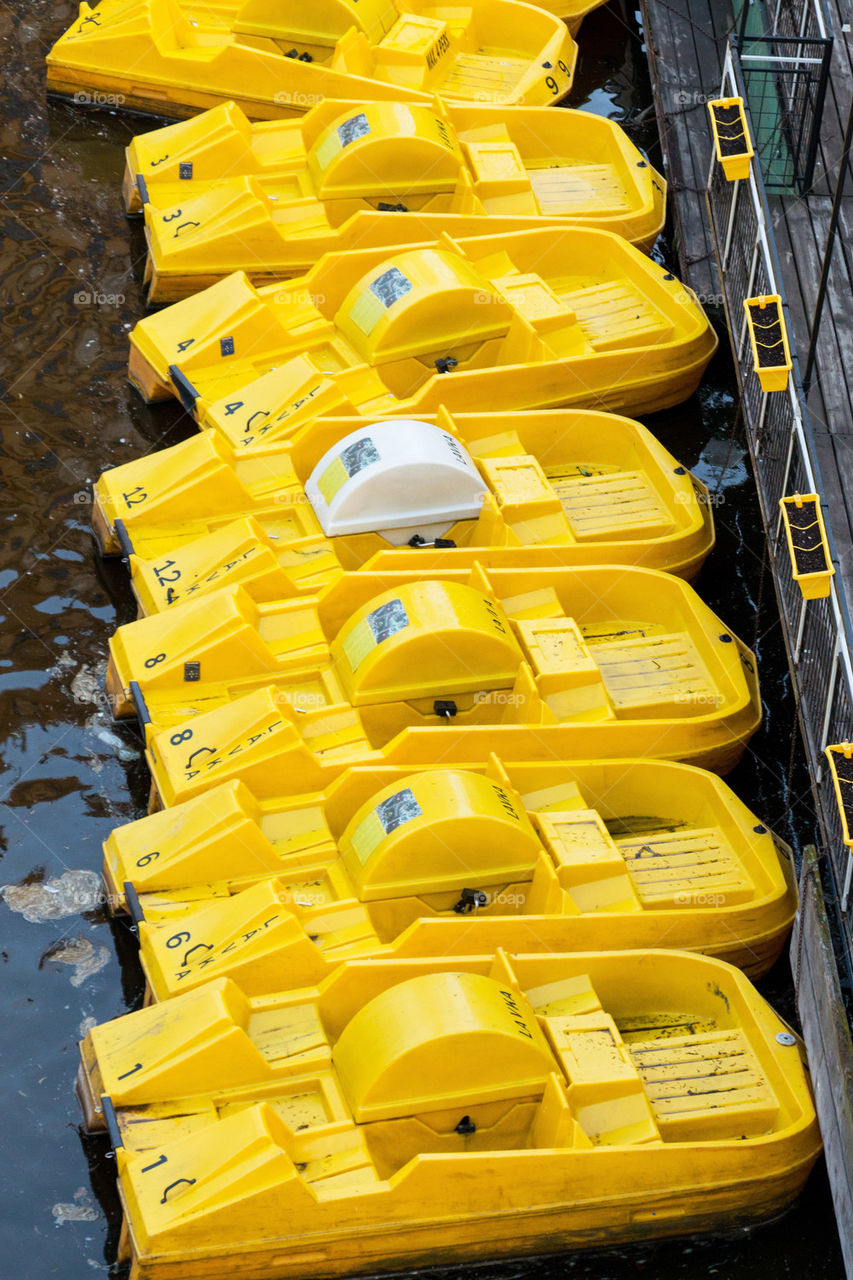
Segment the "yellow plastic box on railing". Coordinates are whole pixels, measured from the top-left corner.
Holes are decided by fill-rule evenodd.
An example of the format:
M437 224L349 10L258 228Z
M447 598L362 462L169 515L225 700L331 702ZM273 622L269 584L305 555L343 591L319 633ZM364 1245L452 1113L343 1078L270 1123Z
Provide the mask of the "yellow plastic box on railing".
M711 100L707 104L710 116L717 161L722 167L727 181L743 180L749 177L751 161L755 155L746 118L744 100L738 96L733 98Z
M827 746L825 752L829 765L837 802L844 843L853 850L853 764L853 744L846 742Z
M780 504L792 567L792 574L806 600L825 598L830 594L831 580L835 573L831 560L829 544L821 509L821 500L818 494L794 495L780 499Z
M744 303L747 319L755 371L758 375L762 390L766 393L785 390L793 367L781 297L776 295L746 299Z
M318 987L253 998L225 979L93 1029L82 1044L84 1115L107 1122L114 1148L131 1274L151 1280L228 1280L236 1274L280 1280L340 1276L452 1263L735 1227L778 1215L799 1192L821 1148L801 1043L738 971L719 961L676 951L531 956L498 954L402 961L348 960Z

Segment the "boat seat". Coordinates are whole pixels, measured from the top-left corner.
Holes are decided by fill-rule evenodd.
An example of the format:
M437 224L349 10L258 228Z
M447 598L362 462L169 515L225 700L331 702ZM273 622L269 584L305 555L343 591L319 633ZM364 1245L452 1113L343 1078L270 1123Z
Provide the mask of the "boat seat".
M599 540L627 534L651 538L663 536L673 531L673 521L646 475L640 471L619 471L585 477L575 472L568 474L562 469L545 467L544 474L561 503L574 535L579 540Z
M559 784L523 794L522 799L525 809L529 812L563 812L587 808L587 804L577 783L567 781Z
M719 1029L692 1036L631 1042L629 1051L640 1075L664 1140L682 1142L735 1139L754 1136L771 1130L778 1116L779 1105L773 1089L765 1078L744 1034L736 1029Z
M646 840L632 839L617 840L616 844L624 859L636 892L644 906L655 909L674 907L707 906L711 904L731 905L748 901L754 895L754 885L748 880L734 851L718 827L656 834Z
M360 1126L353 1125L341 1131L318 1133L301 1133L296 1135L289 1151L301 1177L308 1183L314 1184L332 1181L338 1186L364 1180L376 1183L377 1178L367 1146L364 1130Z
M534 823L552 858L558 884L569 896L571 904L582 913L616 911L622 914L640 911L641 906L621 854L604 827L599 815L594 810L578 810L573 812L555 813L534 816Z
M525 994L538 1018L584 1014L602 1011L602 1006L589 975L582 974L552 982L538 987L525 989Z
M584 641L580 631L573 619L562 617L525 620L515 622L513 628L521 640L525 653L537 676L537 682L544 693L566 688L599 683L601 679L598 665Z
M525 168L519 151L508 135L504 138L465 142L465 147L474 176L477 195L481 198L505 194L510 191L528 191L531 187L531 181Z
M630 281L615 280L561 295L561 300L564 306L573 310L588 342L597 351L605 352L620 349L630 344L643 345L650 342L665 342L673 336L674 326Z
M660 1141L660 1134L637 1067L611 1016L603 1011L567 1016L548 1016L540 1020L564 1072L568 1085L568 1101L576 1118L595 1145L645 1145Z
M447 35L447 23L438 19L411 13L404 13L398 17L394 24L382 40L379 47L383 52L391 52L412 55L418 59L425 59L428 51L443 36Z
M575 321L575 313L543 278L535 273L515 273L504 277L493 277L493 284L509 302L517 313L536 329L553 327L556 320L568 323Z
M358 712L346 703L340 703L335 706L321 709L325 713L321 718L313 719L308 716L301 718L300 725L301 732L307 746L314 753L332 760L337 754L347 758L359 744L364 744L364 755L370 754L365 741L363 728Z
M682 632L646 635L630 635L603 643L587 640L588 649L600 669L607 692L618 714L655 717L686 715L704 709L710 711L718 707L721 699L691 638Z
M541 213L553 215L578 215L588 212L600 217L610 214L616 215L630 210L631 204L615 170L610 165L568 165L560 168L550 168L528 171L527 176Z
M521 454L514 457L502 457L498 459L484 459L480 464L480 468L497 499L505 519L509 522L520 517L561 512L561 505L539 462L533 455Z
M316 1072L316 1078L306 1080L304 1076L278 1085L274 1096L266 1099L270 1108L293 1135L302 1134L309 1130L326 1129L333 1125L339 1131L352 1129L351 1119L336 1078L331 1070L321 1069ZM223 1118L246 1107L246 1102L242 1100L217 1105L218 1117Z
M336 953L343 952L346 958L352 958L359 954L370 955L376 952L379 941L366 908L361 904L354 904L344 911L340 911L341 904L334 904L324 916L322 908L306 914L305 925L310 937L322 954L332 962L336 961Z
M297 1073L308 1069L308 1065L331 1063L331 1049L314 1004L307 1003L293 1007L253 1013L249 1020L247 1032L255 1046L269 1064L279 1071L285 1066Z
M508 597L502 600L503 611L513 622L525 619L556 618L563 616L563 611L556 593L552 587L544 587L515 597Z

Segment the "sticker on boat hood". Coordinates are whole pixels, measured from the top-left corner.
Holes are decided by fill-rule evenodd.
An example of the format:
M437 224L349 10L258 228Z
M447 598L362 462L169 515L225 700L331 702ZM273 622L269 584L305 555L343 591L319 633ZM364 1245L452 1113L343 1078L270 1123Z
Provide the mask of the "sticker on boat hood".
M352 846L361 864L364 865L385 837L403 825L422 815L422 810L411 788L405 788L389 797L376 806L359 825L353 833L351 839Z
M369 335L387 310L397 301L413 288L412 282L396 267L392 267L373 280L355 301L350 311L350 319L365 335Z
M353 477L366 467L380 461L380 454L371 436L365 436L354 442L341 451L337 456L325 469L317 482L317 486L327 504L331 504L332 500L348 479Z
M318 147L316 153L316 161L321 171L325 171L336 156L348 145L359 138L367 135L371 132L369 123L365 114L361 112L345 121L332 131L329 135Z
M359 622L348 635L343 644L344 652L354 673L373 649L391 636L411 625L410 620L401 599L395 598L374 610Z

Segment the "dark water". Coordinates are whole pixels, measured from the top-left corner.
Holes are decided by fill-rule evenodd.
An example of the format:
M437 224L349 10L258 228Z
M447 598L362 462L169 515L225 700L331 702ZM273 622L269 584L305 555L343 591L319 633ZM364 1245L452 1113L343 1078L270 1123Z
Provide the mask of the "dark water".
M0 1280L79 1280L108 1270L118 1228L112 1168L103 1142L82 1138L72 1089L81 1024L110 1018L134 1006L142 992L132 937L103 914L85 878L60 881L58 894L39 890L69 871L99 871L101 843L112 827L143 812L147 781L134 732L109 723L100 688L111 630L134 613L123 569L98 560L88 529L88 492L99 471L182 437L188 428L179 408L146 409L125 384L126 334L140 312L141 233L128 227L119 203L123 148L140 121L45 101L42 55L77 13L71 3L16 0L0 8L0 46L5 74L1 154L3 336L0 348L0 615L0 798L3 802L0 883L25 888L35 922L0 903L2 986ZM651 424L671 448L712 486L720 541L699 588L730 625L758 648L767 715L766 724L733 781L742 796L796 848L813 837L814 821L799 753L792 750L794 717L770 579L763 577L760 525L734 410L726 356L719 358L699 398ZM459 1270L485 1280L561 1276L614 1280L646 1274L669 1280L713 1274L737 1280L841 1277L841 1263L823 1170L817 1170L800 1204L783 1221L748 1235ZM655 132L644 62L633 15L616 3L587 23L574 103L619 119L654 157ZM791 1017L790 979L782 965L765 983L772 1000Z

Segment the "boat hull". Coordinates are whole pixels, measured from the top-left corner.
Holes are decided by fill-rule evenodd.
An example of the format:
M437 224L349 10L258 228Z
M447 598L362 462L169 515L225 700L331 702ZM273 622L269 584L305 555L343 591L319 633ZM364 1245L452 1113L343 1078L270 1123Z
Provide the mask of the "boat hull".
M217 1258L144 1254L127 1215L127 1201L119 1188L126 1226L125 1257L131 1260L130 1280L303 1280L306 1275L326 1278L404 1271L527 1256L545 1256L575 1250L610 1248L672 1237L686 1237L751 1229L784 1213L800 1193L817 1158L813 1137L804 1137L768 1168L749 1175L737 1164L719 1168L711 1181L704 1156L695 1162L692 1187L676 1194L649 1181L646 1165L635 1170L640 1189L615 1191L607 1204L583 1201L583 1184L570 1188L580 1201L572 1207L533 1212L528 1208L501 1208L488 1214L444 1217L416 1229L391 1228L377 1238L359 1239L355 1248L316 1240L296 1249L285 1239L276 1248L253 1258L249 1249ZM610 1161L604 1155L599 1170L603 1178L608 1177Z

